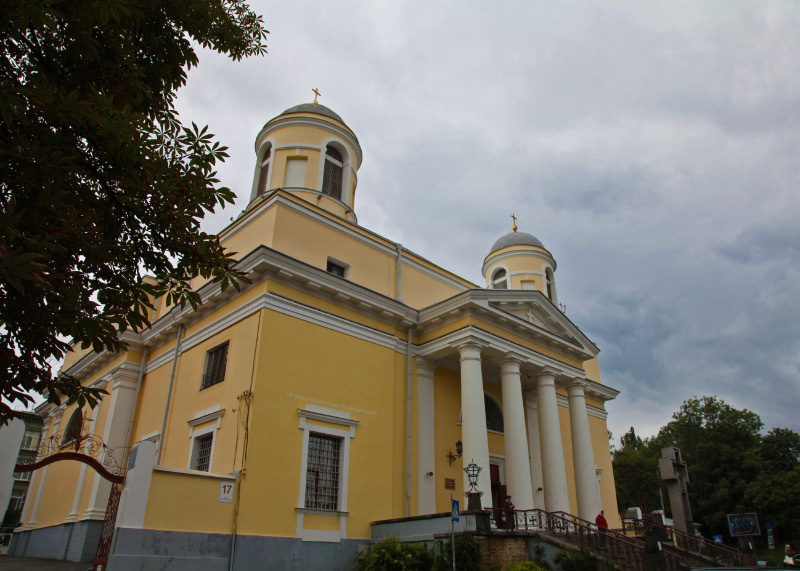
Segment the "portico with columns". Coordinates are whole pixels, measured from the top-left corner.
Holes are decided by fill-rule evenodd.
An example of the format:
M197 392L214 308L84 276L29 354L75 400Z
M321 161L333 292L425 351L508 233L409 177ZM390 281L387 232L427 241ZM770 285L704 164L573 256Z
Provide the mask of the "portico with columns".
M419 334L425 341L418 346L415 359L417 367L418 515L436 513L451 493L442 486L443 477L435 471L454 444L443 440L434 428L456 422L455 418L436 418L440 415L452 416L441 402L439 384L457 382L458 388L450 393L460 399L460 424L461 458L445 468L449 476L461 472L459 490L469 489L464 467L474 461L481 469L477 480L483 507L504 507L493 505L491 458L502 458L505 489L518 510L539 508L552 512L564 511L592 521L604 506L600 483L601 465L610 472L609 448L593 444L592 433L605 432L605 413L601 403L615 397L617 392L589 378L582 362L595 360L598 350L559 310L554 312L551 304L529 299L541 294L526 291L527 301L522 302L516 292L479 290L467 293L458 305L451 303L429 309L430 316L422 316ZM503 418L502 449L490 446L490 436L496 441L497 437L487 426L484 393L499 392ZM606 497L606 510L615 511L615 498ZM534 315L520 318L522 306ZM549 330L535 323L549 323Z

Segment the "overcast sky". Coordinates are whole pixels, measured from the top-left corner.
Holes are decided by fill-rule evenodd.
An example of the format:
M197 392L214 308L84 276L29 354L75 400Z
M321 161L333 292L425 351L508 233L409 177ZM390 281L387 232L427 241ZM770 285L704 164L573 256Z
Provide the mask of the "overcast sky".
M800 205L800 1L659 2L410 2L294 2L251 2L270 30L269 55L237 63L205 51L177 101L184 120L208 125L232 155L220 170L221 181L239 195L236 205L206 217L205 229L217 232L246 206L254 169L254 138L265 122L293 105L313 100L312 87L321 90L321 102L338 113L358 136L364 152L355 207L359 223L480 285L482 262L494 240L510 230L512 213L517 214L519 229L536 235L558 260L557 289L570 317L600 348L602 381L622 392L607 408L615 441L633 424L641 435L653 435L689 397L711 395L759 414L768 429L777 426L800 430Z

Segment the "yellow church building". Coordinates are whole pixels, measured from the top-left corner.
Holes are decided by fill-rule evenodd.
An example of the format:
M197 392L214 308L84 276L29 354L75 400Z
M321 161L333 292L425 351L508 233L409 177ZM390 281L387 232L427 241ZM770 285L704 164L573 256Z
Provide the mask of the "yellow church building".
M65 360L62 370L108 393L95 409L45 405L43 441L87 454L91 440L103 441L99 462L125 483L118 487L90 464L73 461L54 462L35 470L21 521L11 546L10 555L92 561L99 541L105 542L109 569L348 569L357 549L374 538L372 522L449 512L451 496L462 499L468 486L463 468L472 461L482 469L477 480L484 507L499 506L508 492L517 508L568 512L590 521L604 508L612 528L619 527L604 404L619 392L601 384L596 347L558 307L555 257L536 237L515 228L492 244L481 264L485 283L476 285L358 224L354 205L362 150L356 135L336 113L319 103L294 106L267 122L255 140L255 169L248 207L218 235L223 246L237 254L238 266L251 280L239 291L195 280L203 303L196 311L157 300L150 329L122 334L129 347L119 354L76 350Z

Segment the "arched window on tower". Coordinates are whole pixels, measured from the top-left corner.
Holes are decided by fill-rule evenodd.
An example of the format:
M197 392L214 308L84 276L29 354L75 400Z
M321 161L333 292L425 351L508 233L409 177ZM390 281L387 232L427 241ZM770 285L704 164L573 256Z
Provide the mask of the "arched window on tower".
M269 145L264 152L260 164L258 188L258 196L262 195L266 191L267 187L270 164L271 164L271 145Z
M322 193L338 200L342 199L343 167L344 161L341 153L330 145L326 149Z
M555 286L553 272L549 267L545 269L546 292L547 296L553 303L557 303L557 299L555 293Z
M65 445L80 439L82 434L83 426L83 416L82 409L78 408L72 414L62 437L62 445Z
M495 399L488 394L484 393L487 429L498 432L503 433L504 429L503 413L499 405Z
M491 285L492 289L508 289L508 282L506 269L499 268L495 270L492 276Z

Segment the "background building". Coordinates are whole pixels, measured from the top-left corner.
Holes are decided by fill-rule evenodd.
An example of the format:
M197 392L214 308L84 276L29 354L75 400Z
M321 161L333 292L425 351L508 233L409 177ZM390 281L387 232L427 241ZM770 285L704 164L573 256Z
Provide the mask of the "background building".
M155 568L168 561L214 569L247 568L256 563L267 568L326 569L347 568L358 547L370 540L372 521L449 511L450 497L465 493L464 465L473 461L483 468L478 483L486 506L497 505L508 492L518 508L569 512L592 521L601 509L617 514L604 404L618 392L601 384L596 347L558 307L555 258L535 236L514 229L496 241L483 261L484 288L477 286L358 224L354 206L362 151L356 136L336 113L320 104L301 104L268 121L255 140L256 162L249 206L219 236L251 280L241 291L195 280L203 302L197 312L157 301L150 328L139 334L125 332L128 351L116 354L75 350L61 369L109 393L94 410L62 406L49 409L44 428L49 438L73 438L77 450L88 435L100 436L110 451L133 443L111 551L111 569ZM15 555L87 559L97 545L113 485L85 464L58 462L34 472L32 497L10 551Z

